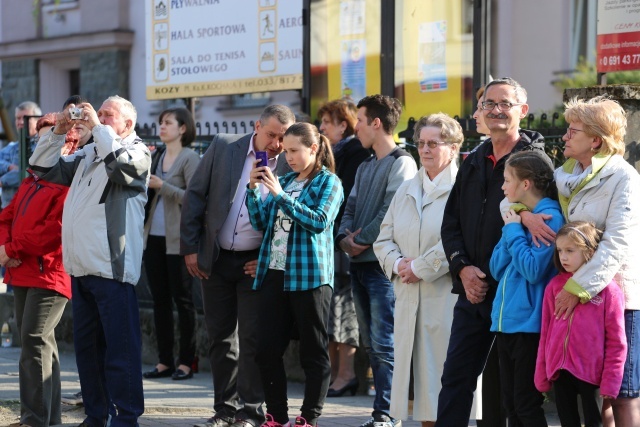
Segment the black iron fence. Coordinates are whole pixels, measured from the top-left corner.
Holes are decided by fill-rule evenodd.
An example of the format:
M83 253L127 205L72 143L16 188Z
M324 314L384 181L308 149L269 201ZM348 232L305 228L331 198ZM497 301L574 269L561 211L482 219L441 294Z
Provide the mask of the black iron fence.
M562 154L562 137L566 131L566 124L557 111L550 114L542 113L537 116L530 113L521 123L522 128L534 130L540 132L545 138L548 153L557 166L565 160ZM255 121L233 121L211 122L196 122L196 139L190 146L201 155L206 151L214 135L218 133L249 133L254 129ZM466 154L482 142L484 135L477 133L475 120L471 117L462 118L453 116L462 126L465 139L460 151ZM151 146L162 145L158 133L158 123L145 124L136 124L136 132L141 139ZM408 125L406 129L399 132L399 137L404 140L404 146L417 155L413 141L413 135L416 119L412 116L408 121ZM320 124L317 120L316 127Z
M567 125L561 117L559 113L557 112L551 114L543 113L537 116L533 114L529 114L520 124L521 128L536 131L543 135L545 139L546 151L554 163L556 167L561 165L565 160L563 153L563 144L562 137L566 132ZM464 141L460 150L461 161L471 151L484 141L485 135L478 133L476 129L476 121L471 117L461 118L457 116L453 116L462 126L464 137ZM403 146L409 150L414 157L418 158L417 148L413 143L413 137L416 121L412 116L408 122L408 126L406 130L399 132L399 136L404 140Z

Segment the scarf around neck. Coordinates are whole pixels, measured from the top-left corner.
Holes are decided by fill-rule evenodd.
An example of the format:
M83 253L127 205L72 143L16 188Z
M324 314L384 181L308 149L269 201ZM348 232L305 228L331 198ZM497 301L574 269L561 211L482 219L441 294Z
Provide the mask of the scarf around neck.
M593 179L596 177L612 156L608 155L597 154L592 157L592 162L590 166L583 170L581 165L574 159L570 158L559 168L553 173L557 184L559 200L565 219L568 219L568 207L573 197Z

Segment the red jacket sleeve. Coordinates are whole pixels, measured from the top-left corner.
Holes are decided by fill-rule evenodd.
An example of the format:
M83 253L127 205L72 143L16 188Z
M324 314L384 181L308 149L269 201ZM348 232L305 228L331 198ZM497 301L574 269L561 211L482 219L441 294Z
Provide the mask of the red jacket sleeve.
M4 245L11 240L11 228L14 216L15 206L15 202L17 197L14 197L7 207L3 209L0 213L0 245Z
M48 206L48 210L42 219L34 222L34 226L27 229L23 229L18 233L13 233L11 242L6 244L5 249L8 255L13 258L20 258L23 254L35 256L41 256L57 250L61 245L61 228L62 212L67 191L66 190L56 190L51 194L54 198Z

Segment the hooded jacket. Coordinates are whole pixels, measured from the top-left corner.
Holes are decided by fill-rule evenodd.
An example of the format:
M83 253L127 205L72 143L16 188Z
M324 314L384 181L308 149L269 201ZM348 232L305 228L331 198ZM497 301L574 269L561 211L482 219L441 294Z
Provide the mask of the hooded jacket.
M497 286L497 280L491 276L489 265L492 252L501 237L501 231L504 223L500 214L500 203L505 196L501 188L504 182L504 166L509 155L498 160L489 178L487 175L486 158L493 153L492 141L488 139L469 154L461 166L445 208L441 232L444 250L449 260L449 265L453 278L453 293L464 294L464 288L459 274L463 267L470 265L476 266L486 274L488 282L494 293ZM544 150L544 138L539 132L520 129L520 138L511 153L528 150Z
M530 231L519 223L510 223L503 226L502 237L493 252L490 263L491 273L499 282L491 314L492 322L491 331L506 333L540 333L543 295L546 285L556 272L553 263L554 246L541 245L539 248L533 245ZM532 212L549 215L553 217L545 222L555 233L560 229L564 222L559 202L545 197L538 202Z
M67 298L71 298L71 288L70 277L65 273L62 262L61 233L61 225L63 206L69 187L51 183L32 175L25 179L19 187L15 196L9 204L0 214L0 244L4 245L8 257L22 260L18 267L7 268L4 278L5 282L13 286L47 289L57 292Z
M541 335L534 378L536 387L540 392L547 392L558 377L562 368L584 382L600 386L600 393L604 395L617 396L621 386L627 349L624 320L624 299L622 291L615 282L610 282L600 293L585 304L578 304L568 320L556 319L554 314L555 298L572 275L565 272L554 277L545 290L543 305Z
M96 125L92 131L95 143L89 143L69 156L61 156L60 151L65 141L65 135L57 135L50 131L42 136L30 160L31 168L46 180L71 187L64 206L62 222L62 238L64 267L70 275L78 277L91 275L136 285L140 277L143 247L143 232L144 210L151 161L150 152L134 132L124 138L119 137L109 125Z

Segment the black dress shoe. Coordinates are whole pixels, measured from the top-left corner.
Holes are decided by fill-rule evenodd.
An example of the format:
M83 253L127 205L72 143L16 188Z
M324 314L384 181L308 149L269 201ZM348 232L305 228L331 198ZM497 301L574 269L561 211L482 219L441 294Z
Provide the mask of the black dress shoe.
M185 373L182 369L177 369L172 375L172 379L175 380L184 380L189 379L193 377L193 371L191 370L190 369L189 373Z
M329 388L327 393L327 397L341 397L345 392L349 391L351 393L351 397L355 395L357 391L359 386L359 382L357 377L352 378L345 386L340 389L336 390L331 388Z
M143 377L147 379L165 378L168 377L172 376L175 370L172 368L168 368L162 371L160 371L156 368L152 369L154 370L148 371L143 373Z

